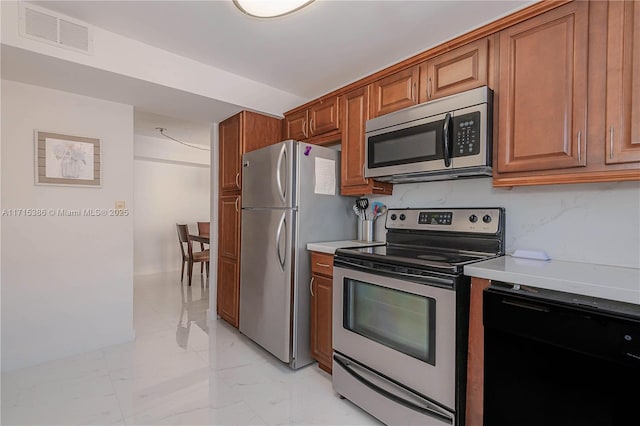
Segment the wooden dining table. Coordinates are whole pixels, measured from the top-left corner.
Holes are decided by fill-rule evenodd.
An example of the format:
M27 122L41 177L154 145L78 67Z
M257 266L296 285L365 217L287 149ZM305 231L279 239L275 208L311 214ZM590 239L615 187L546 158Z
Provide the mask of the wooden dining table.
M193 241L199 242L201 243L210 244L210 235L208 234L194 235L196 234L189 234L189 238Z

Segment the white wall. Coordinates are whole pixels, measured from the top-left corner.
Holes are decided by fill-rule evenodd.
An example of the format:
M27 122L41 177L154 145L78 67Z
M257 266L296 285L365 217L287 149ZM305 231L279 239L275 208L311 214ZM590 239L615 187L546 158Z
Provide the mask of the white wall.
M208 168L210 164L210 156L209 151L204 151L200 149L190 148L165 138L153 137L135 134L134 153L135 159L141 159L155 161L162 161L174 163L180 163L193 166L202 166ZM191 139L184 138L184 140L192 144ZM210 146L207 144L206 149Z
M181 256L175 223L187 223L192 233L197 233L196 221L210 221L210 170L208 166L186 163L171 163L154 160L136 158L134 166L134 271L136 275L170 271L179 271L181 267ZM192 154L204 157L208 163L209 151L198 151ZM215 241L216 237L213 228L211 238ZM136 135L136 145L142 138ZM154 138L143 138L145 143Z
M393 207L461 207L474 206L506 208L506 252L510 253L517 248L544 250L553 259L640 268L640 182L632 182L516 187L510 190L492 188L490 178L395 185L393 197L370 197ZM379 221L376 231L380 237L384 231L384 221Z
M4 217L2 221L2 311L2 370L6 371L126 341L133 339L133 217ZM34 86L2 80L2 208L59 208L72 209L95 208L113 208L116 200L124 200L130 209L133 199L133 108L129 106ZM66 134L100 138L102 143L103 187L98 188L34 186L34 129Z

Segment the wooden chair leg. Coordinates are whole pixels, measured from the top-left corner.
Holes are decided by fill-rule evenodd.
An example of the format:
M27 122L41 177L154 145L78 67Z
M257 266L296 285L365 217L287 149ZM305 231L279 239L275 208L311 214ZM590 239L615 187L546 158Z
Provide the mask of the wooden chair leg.
M188 285L191 286L192 277L193 267L193 261L189 260L188 265Z
M208 279L209 275L209 261L207 261L206 264L206 276Z
M181 282L182 282L184 277L185 263L184 259L182 260L181 277Z
M204 251L204 243L201 242L200 244L201 248L201 251ZM202 276L203 271L203 267L204 267L203 263L201 263L201 270L200 272Z

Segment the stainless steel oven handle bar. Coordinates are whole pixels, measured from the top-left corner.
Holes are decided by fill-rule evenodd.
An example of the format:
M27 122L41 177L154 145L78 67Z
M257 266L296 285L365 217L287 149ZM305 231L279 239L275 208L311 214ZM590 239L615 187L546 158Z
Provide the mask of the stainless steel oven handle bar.
M393 382L386 379L363 368L334 353L333 360L348 373L361 383L378 393L395 402L405 407L409 408L427 416L440 420L448 424L453 425L454 419L450 413L431 403L413 392L400 387ZM373 380L383 383L393 388L397 388L404 393L408 393L415 400L420 401L421 406L385 389L373 382Z
M438 278L432 275L421 275L402 272L393 271L384 269L379 269L371 268L356 264L340 259L338 262L334 261L334 267L340 267L342 266L346 269L352 269L359 270L371 273L382 273L399 277L410 278L418 278L422 280L427 280L443 285L451 285L452 281L451 279ZM335 276L335 270L334 273Z

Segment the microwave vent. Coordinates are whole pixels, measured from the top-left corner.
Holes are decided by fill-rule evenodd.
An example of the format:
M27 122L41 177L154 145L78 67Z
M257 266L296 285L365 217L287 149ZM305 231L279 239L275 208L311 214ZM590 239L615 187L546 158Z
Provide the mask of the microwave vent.
M71 19L42 8L35 7L31 5L22 4L20 19L20 32L22 36L35 40L85 53L91 53L92 45L92 39L91 28L86 24L76 20Z

